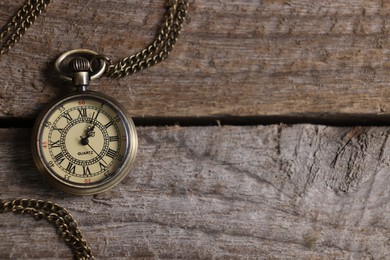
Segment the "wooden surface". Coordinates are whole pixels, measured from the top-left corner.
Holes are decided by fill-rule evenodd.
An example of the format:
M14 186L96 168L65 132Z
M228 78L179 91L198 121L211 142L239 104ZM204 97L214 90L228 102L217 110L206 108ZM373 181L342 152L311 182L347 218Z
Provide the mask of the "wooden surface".
M226 127L182 128L178 127L162 128L139 128L140 150L136 167L132 173L114 189L101 195L83 197L66 195L52 188L43 180L33 165L28 147L28 129L0 130L2 164L0 166L0 197L32 197L53 200L68 208L77 220L98 259L157 259L248 259L389 259L390 192L388 187L390 183L389 138L390 128L340 128L306 125L290 126ZM15 217L11 213L0 217L0 259L17 258L29 259L43 257L57 259L69 259L70 252L56 237L54 229L46 223L36 222L29 217Z
M356 120L377 115L387 115L390 110L389 71L389 21L390 5L380 0L335 0L323 1L299 0L281 1L275 0L221 1L191 0L190 18L174 51L167 61L146 71L119 81L106 79L98 80L93 89L111 94L126 106L135 117L196 117L247 116L276 115L312 118L339 118L348 115ZM163 16L163 1L119 0L110 1L96 0L74 0L70 1L55 1L44 15L30 29L22 41L6 56L0 61L0 116L33 118L45 104L65 91L60 81L53 79L51 64L59 54L71 49L84 48L92 49L107 55L115 60L139 51L152 41ZM4 24L24 1L4 1L0 2L0 24Z
M389 57L390 3L378 0L317 0L262 0L191 1L189 22L185 25L180 39L168 60L145 71L120 80L100 79L93 83L93 89L113 97L123 104L131 115L157 127L139 127L140 147L135 169L115 188L100 195L83 197L66 195L48 185L33 165L29 144L31 122L48 102L59 97L70 89L53 75L52 64L57 56L70 49L87 48L106 54L115 60L139 51L152 41L163 17L163 1L119 0L75 0L71 1L55 1L28 31L20 43L0 60L0 199L25 197L51 200L68 208L75 217L98 259L390 259L390 194L389 127L334 127L296 123L302 122L358 125L372 122L390 125ZM0 259L70 259L71 252L58 238L53 227L46 223L36 222L29 217L0 214ZM0 25L4 24L24 1L0 0ZM223 123L234 117L241 126L201 127L199 118L219 119ZM293 125L245 126L249 119L251 124L287 121ZM160 125L176 123L176 119L194 127L164 127Z

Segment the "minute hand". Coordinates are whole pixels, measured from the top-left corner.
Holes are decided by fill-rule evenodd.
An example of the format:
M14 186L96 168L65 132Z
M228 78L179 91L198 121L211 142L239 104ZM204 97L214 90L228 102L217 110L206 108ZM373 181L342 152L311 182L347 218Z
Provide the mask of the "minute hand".
M99 156L99 152L98 154L95 149L88 143L89 144L87 144L90 149L98 156ZM106 164L107 164L102 157L101 160Z

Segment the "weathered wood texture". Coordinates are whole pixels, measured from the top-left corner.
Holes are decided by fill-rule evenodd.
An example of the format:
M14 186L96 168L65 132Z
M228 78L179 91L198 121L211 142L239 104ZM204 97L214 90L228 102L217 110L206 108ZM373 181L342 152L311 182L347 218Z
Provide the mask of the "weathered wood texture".
M92 197L81 197L65 195L52 188L44 181L33 166L29 149L28 130L14 129L0 130L0 188L0 198L31 197L52 200L66 206L78 221L96 256L100 259L158 258L207 259L390 259L390 193L389 128L337 128L311 125L275 126L257 127L163 128L140 128L140 151L136 167L126 179L111 191ZM0 214L0 258L39 258L68 259L70 252L56 237L54 229L46 223L36 222L29 217Z
M332 117L346 114L372 116L388 113L390 109L389 70L389 36L390 4L380 0L315 0L298 0L280 1L276 0L218 1L197 0L190 3L190 22L185 25L182 36L170 58L161 64L142 73L119 80L100 79L93 88L113 96L125 105L134 116L151 116L174 117L231 115L235 116L286 115ZM20 43L0 61L0 117L16 117L33 118L44 105L65 90L52 75L50 64L61 52L77 48L86 48L95 50L114 58L123 57L142 49L153 39L163 16L163 1L89 0L56 1L49 8L48 12L37 20ZM0 2L0 24L4 24L24 1L1 1Z
M140 128L140 150L136 167L130 175L114 189L101 195L84 197L66 195L49 186L34 167L29 150L29 129L0 129L0 198L32 197L60 203L72 212L99 259L160 258L210 259L241 258L288 259L390 259L390 227L389 128L337 128L311 125L261 127ZM390 4L385 1L343 0L316 1L302 0L280 1L276 0L220 1L195 0L191 2L190 20L169 59L148 70L120 80L104 79L98 80L92 88L114 97L125 106L134 117L291 116L336 118L387 115L390 110L389 59ZM53 76L51 64L58 55L70 49L85 48L96 50L114 58L127 56L145 47L153 38L162 20L164 1L91 0L54 2L29 30L21 42L0 60L0 118L34 118L44 105L67 91L63 84ZM70 251L56 236L54 229L46 223L36 222L29 217L0 214L0 259L15 258L27 259L36 258L69 259ZM10 1L0 0L0 24L4 24L21 5L24 0Z

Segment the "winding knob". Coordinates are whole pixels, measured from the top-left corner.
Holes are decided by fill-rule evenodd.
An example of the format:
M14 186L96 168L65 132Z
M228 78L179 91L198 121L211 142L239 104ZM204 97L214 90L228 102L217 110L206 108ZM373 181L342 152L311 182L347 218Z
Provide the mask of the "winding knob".
M90 63L88 59L83 57L76 57L70 61L69 66L71 70L73 73L78 72L86 71L90 71Z
M72 72L73 74L72 81L74 86L80 91L86 91L89 84L90 78L90 66L91 68L90 62L87 58L81 57L74 57L69 63L69 68Z

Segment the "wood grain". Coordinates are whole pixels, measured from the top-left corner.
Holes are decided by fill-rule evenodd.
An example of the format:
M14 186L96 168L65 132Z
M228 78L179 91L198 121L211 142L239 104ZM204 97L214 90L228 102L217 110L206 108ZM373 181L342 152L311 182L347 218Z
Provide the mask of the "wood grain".
M322 1L297 0L281 1L275 0L221 1L191 0L190 20L185 26L181 37L170 58L161 64L140 73L121 80L100 79L92 89L111 95L125 105L132 115L138 117L187 117L270 116L331 117L344 118L347 114L357 121L362 117L376 117L389 114L390 106L389 75L389 23L390 5L380 0L332 0ZM163 1L93 0L75 0L71 1L55 1L30 29L22 41L9 54L0 60L0 117L5 118L19 117L32 119L45 104L67 91L65 86L53 76L51 66L55 58L64 51L77 48L93 49L116 59L132 54L146 46L153 39L163 16ZM4 24L24 1L4 1L0 2L0 24Z
M63 194L52 188L43 180L33 165L29 148L29 129L0 129L0 198L31 197L55 201L68 208L77 220L98 259L271 259L390 259L390 193L388 188L390 183L389 135L390 127L358 128L338 128L322 126L304 125L289 126L274 125L270 126L247 127L157 128L139 128L140 149L136 167L126 179L111 191L95 196L80 197ZM46 223L33 221L30 217L0 214L0 259L27 259L38 258L69 259L70 251L56 237L54 229Z

